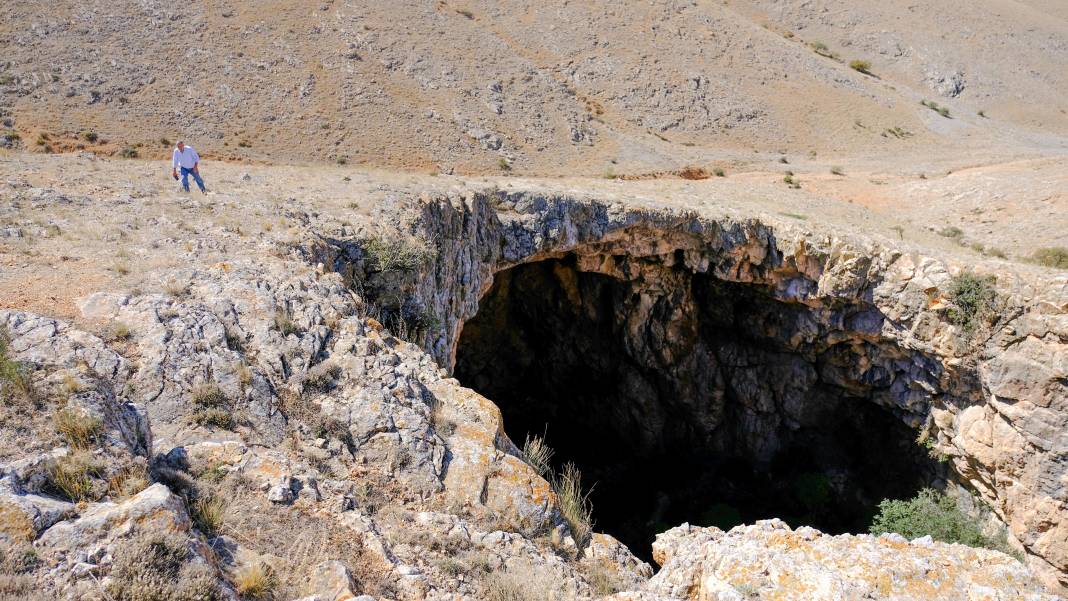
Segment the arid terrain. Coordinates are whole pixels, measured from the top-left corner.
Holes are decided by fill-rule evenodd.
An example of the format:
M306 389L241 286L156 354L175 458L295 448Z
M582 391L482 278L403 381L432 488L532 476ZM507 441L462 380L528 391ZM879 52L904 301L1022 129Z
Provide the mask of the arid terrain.
M24 1L0 7L0 601L855 601L1055 601L1068 595L1068 66L1068 5L1054 0L903 1L757 0L622 2L434 0L416 2ZM170 175L170 152L178 138L197 148L208 193L183 192Z
M748 0L630 3L608 6L562 0L547 2L436 1L383 3L333 0L305 4L262 0L238 4L210 1L182 5L128 1L48 2L29 0L0 6L0 104L26 149L89 147L112 153L133 146L144 156L164 156L174 138L184 137L208 156L274 163L325 161L440 172L571 175L638 174L695 166L723 166L815 156L828 162L860 161L866 171L904 158L913 170L938 157L984 162L1065 153L1068 130L1068 17L1061 3L1011 0L956 0L928 9L908 1ZM99 134L95 144L76 137L85 130ZM850 67L851 61L866 61L863 72Z

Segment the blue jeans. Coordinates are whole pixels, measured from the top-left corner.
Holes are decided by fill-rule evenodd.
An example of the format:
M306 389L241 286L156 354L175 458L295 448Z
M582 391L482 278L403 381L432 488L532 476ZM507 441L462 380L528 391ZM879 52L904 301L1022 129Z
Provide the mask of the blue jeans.
M201 192L206 192L205 186L203 180L197 171L183 167L180 167L181 175L181 184L185 192L189 192L190 188L189 187L188 178L191 174Z

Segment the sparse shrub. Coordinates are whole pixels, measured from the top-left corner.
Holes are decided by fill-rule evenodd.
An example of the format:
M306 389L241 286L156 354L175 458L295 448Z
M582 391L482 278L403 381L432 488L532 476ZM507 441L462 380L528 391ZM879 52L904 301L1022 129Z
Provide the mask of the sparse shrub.
M329 391L334 386L337 379L342 372L342 368L338 365L334 364L321 364L309 370L303 381L304 390L323 392Z
M162 136L159 140L160 145L165 147L169 147L171 145L171 141L167 138Z
M108 488L111 494L119 498L127 498L137 494L147 488L151 483L145 463L138 462L128 466L110 479Z
M246 140L242 140L238 142L237 146L241 148L251 148L251 143Z
M80 136L85 140L91 143L97 142L98 138L98 134L91 130L85 130L80 133Z
M132 146L127 146L118 151L118 157L126 159L133 159L138 157L139 155L138 151Z
M810 45L814 52L818 54L827 58L836 59L838 58L836 54L830 51L830 50L825 43L818 41L813 41Z
M81 449L89 449L100 434L102 427L102 420L86 411L73 407L67 407L56 412L53 419L55 428L67 441L72 448Z
M955 305L947 312L949 320L954 324L960 326L970 336L976 329L993 315L997 296L992 284L994 280L990 277L982 277L965 271L952 279L948 293L949 300Z
M498 168L504 171L511 171L512 167L508 160L503 157L499 157L497 162Z
M519 563L508 568L487 573L482 580L483 592L483 598L487 601L562 601L566 598L560 590L559 581L549 574L527 563Z
M225 520L226 502L220 495L208 495L194 500L190 506L190 514L197 528L206 535L213 536L219 532Z
M229 405L229 399L216 384L211 383L195 387L192 392L192 399L195 404L202 407L224 407Z
M299 335L302 331L294 321L291 313L287 310L279 310L275 313L273 322L276 329L285 337L291 334Z
M942 116L946 118L950 118L950 112L948 107L941 106L933 101L924 100L920 102L924 106L938 113Z
M898 126L885 129L881 135L884 137L888 137L892 136L899 139L903 139L911 137L914 134Z
M220 589L215 575L207 564L194 562L186 540L177 534L156 533L119 545L114 555L114 561L106 591L114 601L222 601L224 597Z
M97 500L103 493L94 481L104 474L104 467L90 452L83 450L75 450L67 455L57 458L47 468L48 488L70 500L76 502L91 500Z
M191 421L199 425L216 427L224 429L232 429L235 424L231 409L231 400L213 383L195 387L192 393L192 399L197 408L191 416Z
M573 463L566 463L557 478L553 482L553 487L557 495L561 514L571 531L573 537L579 549L584 549L592 533L592 505L589 499L589 492L583 491L581 481L581 473Z
M230 326L225 326L225 336L227 348L234 351L243 352L244 350L244 340L242 334L237 329Z
M1068 247L1046 247L1035 250L1032 256L1032 261L1038 264L1049 267L1064 269L1068 269Z
M838 166L834 166L830 168L830 173L833 175L839 176L843 176L844 174L843 168Z
M279 582L278 578L272 567L264 562L260 561L243 566L233 574L232 579L235 590L243 600L260 601L272 599Z
M608 565L604 562L600 561L595 561L586 565L583 569L586 580L594 594L595 598L599 598L609 596L620 592L626 588L626 583L621 577L617 569Z
M233 415L226 409L212 407L198 410L193 413L191 417L192 422L202 426L208 426L220 428L226 430L232 430L235 425L235 421Z
M1012 555L1019 559L1018 553L1008 545L1005 531L990 535L984 525L986 515L970 515L961 510L956 500L945 493L926 487L910 500L883 500L879 505L879 511L868 530L874 535L892 532L900 534L909 540L929 535L932 539L948 543L958 543L973 547L992 549Z
M348 162L348 158L343 156L336 158L336 163L340 166L345 166Z
M724 169L718 167L713 169L713 174L717 177L725 177L726 175Z
M190 293L190 284L187 282L180 282L176 280L168 280L161 284L163 291L177 299L182 299L187 297Z
M959 228L954 226L950 226L942 229L938 232L939 235L945 237L950 238L955 240L959 240L963 235L963 231Z
M614 180L618 178L618 174L616 174L614 170L608 167L602 176L606 179Z
M373 267L379 271L385 272L392 271L411 271L428 265L435 258L435 253L424 240L412 237L404 237L387 240L378 237L366 240L363 245L364 250Z
M33 520L25 511L15 504L0 501L0 535L8 537L11 541L22 542L30 542L36 537L36 531ZM7 558L4 553L3 537L0 537L0 565L4 564Z
M15 77L10 74L4 74L0 76L0 85L8 85L15 82Z
M3 133L2 136L6 141L11 142L18 142L21 138L20 134L12 130L8 130Z
M4 330L0 328L0 398L6 402L17 401L28 401L33 399L33 390L29 367L9 357L10 339Z
M553 449L544 443L544 438L537 436L531 436L528 434L525 439L522 451L525 460L541 477L548 478L551 471L551 461L553 454Z
M41 146L47 146L49 139L49 135L44 132L39 132L36 141L36 145Z
M985 255L1003 259L1007 258L1006 253L1002 250L998 248L994 247L988 247L985 251Z
M0 601L19 601L36 598L33 594L37 585L31 573L37 568L40 563L36 551L31 544L22 540L5 540L0 537ZM4 523L0 520L0 532L6 532ZM24 518L28 519L21 510L16 509ZM0 512L0 516L7 518L6 513Z
M987 116L984 110L979 110L977 113L978 116L982 118L986 118Z
M800 189L800 181L796 179L792 172L788 172L783 178L783 182L793 189Z
M112 341L125 341L131 339L132 333L128 325L121 322L113 322L109 328L107 334L107 338Z
M858 59L853 59L855 60L850 61L849 66L852 69L865 74L870 74L871 65L870 61Z
M468 19L472 20L474 19L474 15L471 11L464 9L457 9L456 12L462 16L466 17Z

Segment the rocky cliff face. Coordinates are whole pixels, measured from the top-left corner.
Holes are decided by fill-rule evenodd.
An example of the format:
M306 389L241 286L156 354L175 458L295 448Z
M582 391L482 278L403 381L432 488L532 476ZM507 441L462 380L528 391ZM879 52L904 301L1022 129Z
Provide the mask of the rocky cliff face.
M850 403L874 408L900 429L925 428L937 450L949 458L943 476L980 494L1028 553L1028 565L1055 587L1068 566L1064 479L1068 320L1066 285L999 276L1000 317L966 338L943 314L953 266L860 240L813 235L797 228L548 196L471 193L383 207L386 246L345 235L325 236L307 221L296 244L174 273L166 294L95 293L80 302L85 318L126 327L106 339L56 320L19 311L0 311L11 360L21 363L29 387L5 384L5 430L26 444L3 447L0 505L4 512L5 568L23 596L133 599L129 548L182 549L167 576L153 585L181 591L197 586L208 599L239 595L251 567L269 565L279 598L487 599L500 590L538 591L533 598L592 598L623 590L630 599L732 599L750 590L724 575L765 539L807 550L801 555L769 551L759 558L769 573L840 582L854 553L921 558L905 577L880 560L868 590L878 598L908 598L928 561L954 565L953 583L931 598L965 598L964 591L990 591L991 599L1041 593L1034 577L1006 556L949 545L867 537L830 539L769 524L731 530L674 531L653 550L660 574L607 534L576 542L561 515L558 497L507 436L499 406L449 376L456 365L494 363L465 347L472 332L493 330L475 316L496 301L525 319L534 316L492 288L515 277L517 265L543 271L529 282L555 285L540 311L563 307L577 317L573 341L591 340L583 328L602 327L620 345L589 356L591 365L635 368L612 393L624 409L608 416L603 428L627 435L641 451L698 443L712 455L727 448L757 464L802 441L820 441L819 418ZM76 411L85 437L36 418L59 410ZM85 486L57 486L57 476L77 458ZM847 599L853 590L827 585L806 598ZM764 574L756 592L792 590ZM840 558L816 576L815 552ZM563 369L574 363L563 355L540 364ZM34 561L9 561L32 546ZM991 565L1006 578L990 581Z

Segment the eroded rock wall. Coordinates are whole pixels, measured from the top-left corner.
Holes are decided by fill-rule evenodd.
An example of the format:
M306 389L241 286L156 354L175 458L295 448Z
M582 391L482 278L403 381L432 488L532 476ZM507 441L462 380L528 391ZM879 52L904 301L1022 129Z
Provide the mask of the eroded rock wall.
M580 269L623 278L616 256L685 266L688 270L721 280L761 286L776 301L806 308L817 318L811 329L785 336L799 348L850 339L848 357L829 363L822 373L846 386L865 381L875 402L888 406L915 428L927 427L935 449L949 458L950 473L989 504L1027 551L1030 562L1062 585L1068 584L1068 461L1068 284L1061 279L1027 279L1011 273L995 273L999 307L996 321L971 335L945 318L951 279L962 267L849 236L816 235L795 225L771 225L748 219L704 219L696 215L524 193L498 193L429 200L412 228L438 247L437 259L412 291L440 319L441 327L428 340L425 348L450 369L454 364L456 344L465 322L473 317L496 272L515 265L575 254Z

